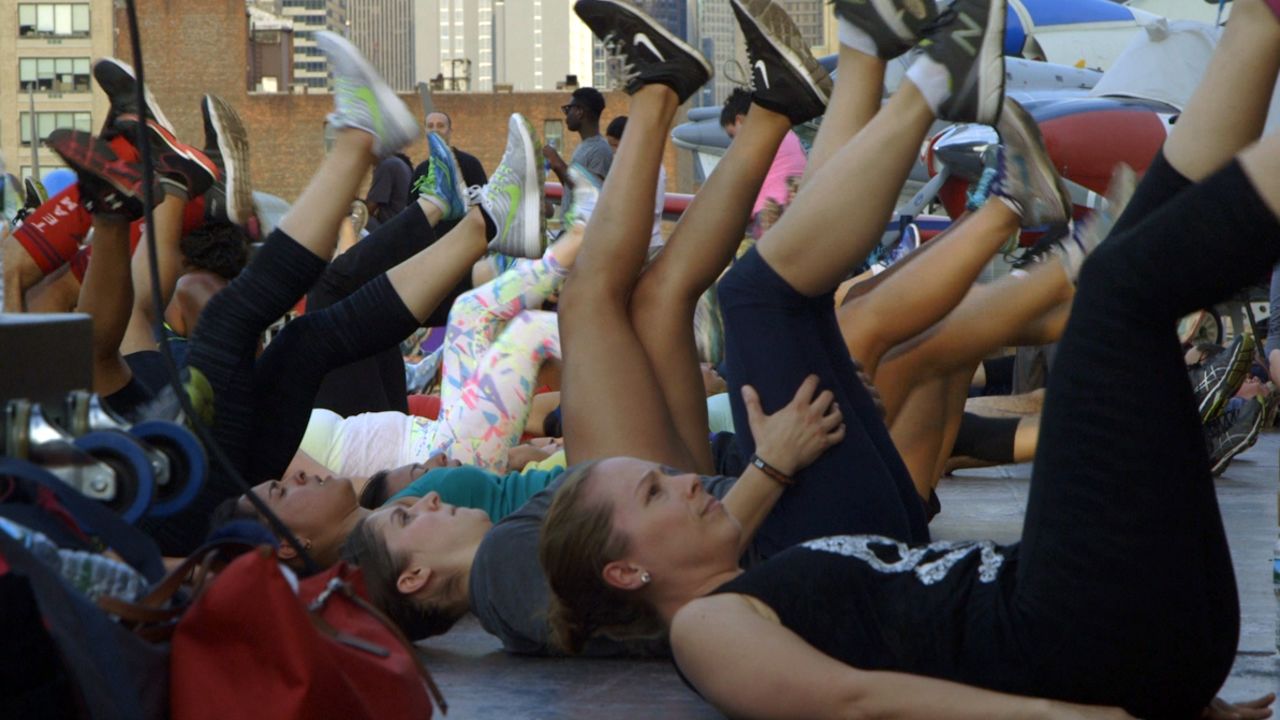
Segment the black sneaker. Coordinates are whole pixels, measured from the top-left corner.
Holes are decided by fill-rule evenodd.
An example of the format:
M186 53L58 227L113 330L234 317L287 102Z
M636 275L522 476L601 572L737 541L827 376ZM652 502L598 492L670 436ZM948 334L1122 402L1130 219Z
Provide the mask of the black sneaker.
M897 58L918 43L928 29L937 19L938 11L934 0L834 0L834 11L842 21L848 22L866 33L875 42L878 56L885 59Z
M694 48L673 35L654 19L622 0L578 0L574 6L575 13L606 45L624 58L625 91L632 94L647 84L662 84L671 88L682 103L702 87L714 75L711 66Z
M1229 399L1238 391L1251 365L1255 348L1255 341L1250 333L1239 334L1228 348L1191 370L1191 377L1197 400L1202 422L1208 423L1219 415Z
M24 207L28 209L35 209L47 201L48 197L47 192L42 183L31 178L26 178L24 181Z
M763 108L788 116L793 124L799 124L823 115L831 92L831 78L812 55L802 35L785 10L772 0L732 0L731 5L746 38L747 52L752 71L753 100Z
M1226 412L1206 428L1206 440L1210 458L1212 474L1216 477L1223 473L1233 458L1255 444L1263 426L1263 421L1267 414L1266 401L1260 397L1254 397L1246 400L1241 408Z
M173 126L161 110L149 89L144 88L145 112L139 112L136 93L136 77L131 66L113 58L101 58L93 64L92 73L98 84L106 94L110 102L110 108L103 125L102 134L103 139L109 139L119 132L115 125L117 118L123 115L142 115L155 121L172 134Z
M204 194L218 177L217 167L203 152L180 141L156 121L147 120L147 134L153 153L152 159L161 184L167 193L181 197L186 200ZM131 134L139 118L135 115L122 115L117 120L116 127Z
M219 169L219 179L213 183L206 195L206 218L223 219L237 225L245 225L253 211L252 186L249 175L249 147L247 133L241 119L230 104L214 95L206 95L201 105L205 135L204 153Z
M83 131L60 129L50 134L45 144L60 156L66 164L76 172L81 203L91 214L133 220L142 216L144 209L144 198L141 167L139 163L120 158L108 143ZM158 188L155 197L161 197Z
M1003 103L1005 74L1003 48L1006 13L1006 0L957 0L939 15L937 24L920 44L930 58L946 69L950 76L951 94L938 110L939 119L957 122L975 122L994 126L999 120Z

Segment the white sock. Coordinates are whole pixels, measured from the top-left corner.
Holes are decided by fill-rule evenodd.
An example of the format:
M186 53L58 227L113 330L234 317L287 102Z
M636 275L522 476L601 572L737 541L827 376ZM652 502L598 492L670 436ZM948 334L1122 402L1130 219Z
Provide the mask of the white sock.
M930 108L937 115L940 107L951 95L951 81L950 74L946 68L927 55L922 55L911 65L905 76L919 89Z
M863 30L842 17L838 16L838 39L840 44L867 55L874 57L879 56L875 41Z
M432 195L424 195L419 195L419 200L429 203L440 209L443 214L448 215L450 209L445 201Z

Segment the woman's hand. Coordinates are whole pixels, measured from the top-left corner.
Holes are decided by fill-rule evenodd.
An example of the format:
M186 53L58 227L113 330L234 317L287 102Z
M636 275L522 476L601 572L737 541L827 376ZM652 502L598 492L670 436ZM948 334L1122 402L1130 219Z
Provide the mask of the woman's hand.
M790 403L771 415L764 414L757 392L750 386L743 386L742 393L751 431L756 443L757 455L767 463L788 476L814 462L825 450L843 439L845 432L842 415L831 391L827 390L816 395L819 377L810 374L801 385Z
M1275 700L1276 694L1272 693L1253 700L1235 704L1216 698L1204 710L1201 717L1207 720L1258 720L1271 717L1272 713L1270 706Z

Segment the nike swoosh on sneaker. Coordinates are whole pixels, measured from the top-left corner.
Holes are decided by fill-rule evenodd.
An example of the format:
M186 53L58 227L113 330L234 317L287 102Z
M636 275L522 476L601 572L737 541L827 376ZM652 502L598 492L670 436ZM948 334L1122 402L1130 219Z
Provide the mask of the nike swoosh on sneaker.
M656 48L646 33L641 32L634 35L633 40L634 44L644 46L656 57L661 61L666 62L665 56Z
M755 68L761 76L764 88L767 89L771 87L771 85L767 71L767 67L763 61L764 60L757 60L755 64Z

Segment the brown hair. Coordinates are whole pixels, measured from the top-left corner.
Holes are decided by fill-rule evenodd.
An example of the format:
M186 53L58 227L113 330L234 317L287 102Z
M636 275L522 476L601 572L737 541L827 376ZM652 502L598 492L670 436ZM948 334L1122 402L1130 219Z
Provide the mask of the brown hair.
M539 552L541 563L553 593L548 618L555 644L566 653L578 654L590 637L600 633L619 640L662 637L666 628L655 610L636 593L615 588L604 581L603 570L608 563L620 559L628 550L628 539L612 528L612 505L604 502L587 504L584 489L598 463L591 462L568 469L542 523Z
M358 565L362 569L370 601L383 612L413 641L444 634L466 613L434 599L421 600L401 592L396 584L407 563L406 558L394 556L367 516L359 521L344 544L343 555L347 562ZM457 578L449 578L434 595L443 598L452 597Z

